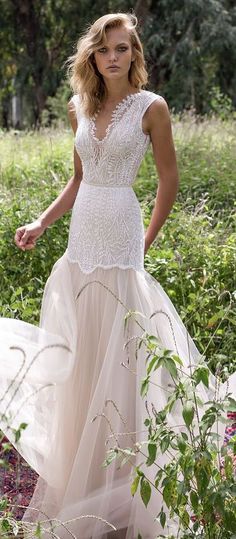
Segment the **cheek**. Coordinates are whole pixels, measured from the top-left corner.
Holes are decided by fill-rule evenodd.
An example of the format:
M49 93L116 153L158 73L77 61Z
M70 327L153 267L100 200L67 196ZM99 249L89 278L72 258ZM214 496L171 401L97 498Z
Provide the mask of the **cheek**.
M94 55L94 62L97 67L97 68L99 71L102 67L104 63L103 58L104 57L100 56Z
M126 64L130 64L131 63L132 55L131 51L128 52L124 55L123 60Z

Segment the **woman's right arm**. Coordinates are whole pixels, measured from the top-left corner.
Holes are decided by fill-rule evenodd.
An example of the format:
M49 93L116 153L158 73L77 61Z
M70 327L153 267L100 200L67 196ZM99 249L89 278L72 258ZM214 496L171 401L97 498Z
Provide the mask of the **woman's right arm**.
M73 207L74 202L82 179L82 164L76 148L74 146L74 173L63 190L44 212L40 215L38 219L31 223L20 227L16 230L15 239L16 245L23 250L28 250L34 248L37 240L43 233L47 227L57 220ZM76 133L77 127L77 122L74 105L71 100L68 104L68 114L74 134Z

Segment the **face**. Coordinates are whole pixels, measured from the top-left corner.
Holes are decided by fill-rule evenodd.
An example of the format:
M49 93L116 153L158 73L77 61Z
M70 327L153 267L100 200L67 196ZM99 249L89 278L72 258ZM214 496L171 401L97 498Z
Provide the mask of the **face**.
M126 29L121 27L122 28L111 28L106 33L106 41L100 45L95 52L94 55L95 62L98 70L104 79L117 79L128 75L132 60L134 60L134 55L132 49L129 33Z

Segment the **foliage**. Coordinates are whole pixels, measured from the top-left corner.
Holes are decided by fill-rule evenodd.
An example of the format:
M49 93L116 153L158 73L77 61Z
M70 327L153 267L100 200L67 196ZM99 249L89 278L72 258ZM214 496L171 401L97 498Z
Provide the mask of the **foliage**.
M161 509L155 520L159 521L165 534L157 537L167 537L166 533L171 526L173 531L173 518L177 525L175 537L186 539L234 539L236 531L236 488L233 465L236 453L236 437L233 437L228 447L220 446L219 424L225 422L224 417L226 409L236 410L236 402L226 390L219 392L219 378L215 378L215 386L211 378L211 373L202 357L196 365L189 360L189 367L185 366L180 357L171 351L163 348L155 335L149 335L145 333L137 338L139 351L143 347L146 355L146 375L141 384L141 396L146 399L147 417L144 422L146 430L141 439L134 438L134 446L125 449L119 445L119 437L117 437L117 445L110 449L104 465L109 465L116 457L122 466L128 461L134 468L134 475L131 487L132 497L139 491L143 503L147 508L154 491L160 492L163 502ZM148 395L150 385L155 386L158 393L157 372L161 370L159 380L163 379L163 370L167 371L170 381L161 390L167 394L166 403L157 409ZM199 387L208 389L209 400L202 401ZM140 454L141 463L137 465L137 458ZM168 535L169 539L173 539L173 535Z
M145 258L146 269L158 280L171 298L201 352L206 351L209 366L215 371L219 363L230 371L235 370L233 352L235 348L235 217L234 204L236 192L234 176L236 154L233 121L225 119L221 121L214 116L202 122L190 113L174 117L174 130L181 180L178 198L166 223ZM36 217L55 197L65 184L72 172L72 136L65 128L58 131L45 129L40 132L21 133L16 131L2 136L0 140L0 150L3 157L1 166L0 279L1 315L19 318L31 322L38 322L39 312L44 285L53 264L66 248L69 220L69 214L54 224L39 241L36 249L31 252L19 252L13 242L15 228ZM221 455L225 460L225 476L221 475L219 468L217 440L211 433L210 424L222 411L221 404L209 403L201 428L203 439L195 440L192 450L189 442L196 417L196 403L193 398L193 392L184 383L182 399L187 399L183 409L184 432L177 441L177 448L173 449L174 442L164 414L161 423L152 410L145 423L151 443L147 444L147 467L151 470L159 451L176 451L176 459L157 480L165 490L165 501L174 512L178 500L181 526L186 526L188 518L187 513L192 516L191 525L195 525L195 531L186 530L182 539L196 539L201 532L201 539L221 539L219 524L223 522L224 539L231 539L235 532L231 530L233 503L230 496L235 494L232 478L231 456ZM145 225L148 225L156 193L157 181L152 155L148 153L142 164L134 187L142 208ZM142 385L143 397L148 391L149 377L160 359L172 375L176 393L180 382L176 375L181 367L177 359L158 349L150 337L146 336L146 345L151 347L151 355L147 364L147 376ZM132 486L133 496L139 488L144 505L148 505L153 487L140 467L136 471ZM208 367L204 366L193 372L192 385L206 384L209 376ZM14 535L7 518L1 521L3 529ZM201 516L207 514L211 528L206 531ZM186 480L179 482L176 472L181 469L185 474ZM133 449L128 447L126 454L121 457L127 460L132 457ZM165 506L158 517L165 524ZM186 509L186 497L193 510ZM109 456L110 461L118 455L117 451ZM196 480L197 490L191 483L193 476ZM4 497L0 502L0 510L4 509ZM170 491L170 478L175 488ZM158 446L155 436L161 441ZM205 495L205 489L209 496L209 501Z
M0 60L0 72L2 83L0 91L0 102L1 124L5 129L12 125L11 98L16 95L20 100L22 111L21 127L53 124L58 116L64 119L69 90L66 80L65 61L75 50L77 40L90 23L107 12L135 10L140 20L140 30L150 75L150 88L164 95L172 109L176 112L192 107L198 114L205 114L212 110L228 116L235 110L236 82L235 74L236 54L235 44L236 34L236 12L233 0L211 0L207 2L203 0L157 0L153 2L146 0L114 0L93 2L89 0L69 0L65 3L60 0L50 0L43 3L38 0L16 0L12 2L0 1L0 44L2 53ZM61 98L62 108L57 106Z
M236 363L235 323L236 291L236 251L235 247L236 227L235 201L236 197L235 173L236 167L236 149L233 135L234 123L225 124L214 118L199 123L190 115L174 122L174 132L180 175L180 188L177 200L169 217L147 254L145 260L147 269L161 284L171 298L199 349L203 351L208 343L207 355L210 360L210 366L214 371L218 362L227 365L233 373ZM142 203L144 222L148 225L156 193L156 173L151 154L149 154L142 164L136 184L136 192Z
M208 113L211 108L211 92L214 87L218 87L223 94L228 96L230 102L235 105L235 76L233 67L236 61L234 44L236 33L236 15L234 5L230 2L222 0L213 0L206 2L202 0L185 0L181 2L173 0L158 0L154 7L149 10L144 27L144 35L145 49L150 69L151 79L156 87L162 91L172 107L177 111L187 108L192 108L198 113Z
M199 349L203 351L208 343L207 355L211 368L215 370L217 362L223 364L232 372L235 368L235 257L235 219L234 202L236 197L234 175L236 156L233 123L220 121L215 118L199 123L191 116L187 115L181 119L175 118L174 130L181 180L178 198L168 219L145 258L146 269L159 281L172 300ZM66 130L56 131L43 130L39 133L22 134L18 132L0 138L1 153L3 157L1 179L0 262L1 313L5 316L18 317L31 322L38 321L40 305L44 286L53 264L64 252L67 242L69 214L49 228L39 240L37 248L30 252L20 252L13 242L15 228L35 218L55 197L65 184L72 172L72 137ZM148 153L142 164L134 187L142 208L145 225L149 222L156 192L157 180L152 155Z

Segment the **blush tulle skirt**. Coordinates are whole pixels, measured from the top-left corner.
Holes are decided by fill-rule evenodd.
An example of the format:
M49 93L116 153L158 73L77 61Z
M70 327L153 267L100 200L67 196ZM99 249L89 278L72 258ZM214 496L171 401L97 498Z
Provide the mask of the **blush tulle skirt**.
M116 459L106 467L102 465L109 449L118 445L122 448L133 447L134 442L146 439L144 421L147 416L147 407L153 404L159 411L166 403L171 379L164 369L156 370L146 398L140 396L141 380L145 377L147 350L142 346L137 346L144 332L157 336L162 346L177 353L184 363L183 369L188 370L190 362L197 363L200 354L169 298L158 282L145 271L138 272L133 269L97 268L90 274L82 273L78 264L69 262L66 252L55 264L45 287L39 327L16 320L0 318L0 427L20 453L39 476L33 496L22 520L32 524L41 520L42 538L57 537L64 539L74 536L83 539L137 539L139 532L143 539L153 539L159 534L175 533L176 523L170 520L165 532L155 518L163 505L159 492L154 492L146 509L138 492L133 498L130 489L134 469L128 460L122 467ZM169 424L178 430L184 421L177 405L169 417ZM206 402L209 398L210 392L201 384L199 395ZM22 424L20 440L16 443L14 432ZM166 462L166 454L157 458L160 466ZM144 460L138 453L135 461L131 462L136 465ZM234 386L236 375L230 378L230 390ZM151 479L154 472L149 467L147 474ZM223 424L219 430L223 440Z

